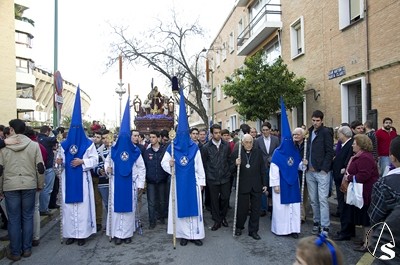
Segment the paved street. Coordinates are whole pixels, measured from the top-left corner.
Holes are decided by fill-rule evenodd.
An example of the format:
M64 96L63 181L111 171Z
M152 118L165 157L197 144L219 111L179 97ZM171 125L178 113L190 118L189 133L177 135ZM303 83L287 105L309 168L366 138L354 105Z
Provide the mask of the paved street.
M132 244L116 246L110 242L103 232L90 237L85 246L80 247L76 244L70 245L60 244L59 231L59 223L57 219L50 221L42 230L42 239L39 247L33 248L33 255L29 258L24 258L16 264L55 264L59 265L68 264L136 264L140 265L161 264L269 264L292 264L295 257L295 247L297 240L290 237L280 237L273 235L270 231L270 221L268 216L260 218L260 229L259 233L262 239L258 242L247 235L247 229L243 231L243 235L237 238L232 237L233 209L229 213L229 228L223 227L217 231L212 231L208 228L213 224L209 212L205 212L205 219L207 227L204 245L199 247L191 243L184 247L180 246L177 239L177 247L174 251L172 244L172 236L166 234L166 225L158 224L154 230L147 230L147 204L144 196L142 212L142 219L144 223L144 235L134 235ZM346 257L346 264L357 264L362 254L351 251L353 242L338 242ZM308 220L302 227L303 231L300 237L309 235L312 227L312 221ZM336 232L339 226L337 219L333 219L332 231ZM9 259L5 258L0 261L0 264L10 264ZM233 194L231 204L233 205Z

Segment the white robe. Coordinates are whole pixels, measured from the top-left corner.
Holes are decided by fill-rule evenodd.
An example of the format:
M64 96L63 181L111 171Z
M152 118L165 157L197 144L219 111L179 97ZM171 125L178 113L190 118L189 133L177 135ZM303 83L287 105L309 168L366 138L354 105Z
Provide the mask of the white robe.
M274 191L274 186L280 186L280 178L279 167L275 164L271 162L270 169L270 185L272 188L272 194L273 210L271 226L271 230L274 234L279 235L288 235L292 233L300 233L301 216L300 211L300 203L281 204L281 194Z
M84 239L88 237L92 234L96 233L96 221L95 210L94 193L92 179L90 169L94 168L98 163L98 155L94 144L91 144L84 154L83 157L84 164L82 164L83 170L83 202L79 203L65 203L65 170L63 170L61 175L62 183L62 209L63 237L67 238ZM61 153L64 162L65 162L64 149Z
M144 187L146 171L144 161L141 154L137 159L133 165L132 170L133 174L132 179L133 179L132 186L132 199L132 212L114 212L114 174L110 175L109 188L109 201L107 219L106 235L112 238L116 237L122 239L130 238L136 230L136 212L137 200L138 188L143 189ZM114 170L114 163L111 158L105 160L104 168L112 167ZM111 151L110 154L106 157L111 157Z
M205 186L205 174L200 152L199 150L195 157L195 165L196 187L197 198L198 204L198 208L199 216L188 217L182 218L178 218L177 211L177 199L176 195L178 191L176 189L175 198L175 216L176 238L184 238L189 240L202 239L205 237L204 225L203 206L202 208L201 186ZM173 220L172 193L172 188L171 186L169 200L168 225L167 234L173 234ZM172 156L166 151L161 163L163 168L167 173L171 174L171 168L169 162Z

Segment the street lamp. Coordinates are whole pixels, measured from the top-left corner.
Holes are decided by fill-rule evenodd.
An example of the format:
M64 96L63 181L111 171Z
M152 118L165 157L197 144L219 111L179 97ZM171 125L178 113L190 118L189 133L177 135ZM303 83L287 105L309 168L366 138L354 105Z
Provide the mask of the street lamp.
M127 93L126 92L126 90L123 86L123 84L121 79L119 84L118 82L119 87L116 88L115 91L119 96L119 102L120 100L119 108L120 106L119 111L119 120L121 123L122 113L122 98L123 94Z
M133 104L135 112L138 114L139 114L141 105L141 101L138 96L139 95L135 95L135 99L133 100Z
M203 92L203 93L205 96L207 100L207 115L209 115L210 102L211 96L212 93L210 87L209 89L209 85L206 85L206 87Z

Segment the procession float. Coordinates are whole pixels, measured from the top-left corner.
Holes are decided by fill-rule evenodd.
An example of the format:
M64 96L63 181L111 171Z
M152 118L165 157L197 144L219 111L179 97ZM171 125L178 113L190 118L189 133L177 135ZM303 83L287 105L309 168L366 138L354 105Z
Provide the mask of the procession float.
M136 114L134 121L135 126L137 130L141 133L147 134L152 131L171 130L174 125L174 101L172 97L168 97L161 94L158 90L157 85L151 89L151 90L143 104L137 94L133 101L133 104Z

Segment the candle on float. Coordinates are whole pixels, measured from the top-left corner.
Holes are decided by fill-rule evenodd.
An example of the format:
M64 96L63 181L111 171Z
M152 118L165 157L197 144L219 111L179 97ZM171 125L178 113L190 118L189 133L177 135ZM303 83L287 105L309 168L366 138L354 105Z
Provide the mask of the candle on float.
M120 54L119 59L119 77L121 81L122 79L122 57Z

